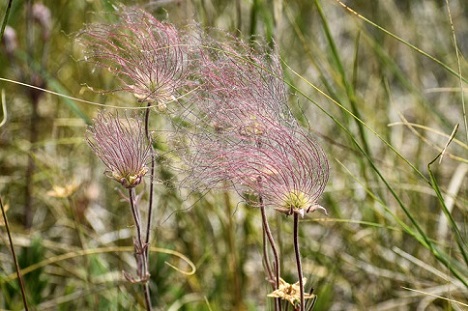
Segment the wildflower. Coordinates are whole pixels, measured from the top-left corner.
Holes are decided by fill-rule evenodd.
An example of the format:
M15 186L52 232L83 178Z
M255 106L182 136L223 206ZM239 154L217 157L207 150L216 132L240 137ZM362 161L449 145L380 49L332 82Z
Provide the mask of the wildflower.
M103 162L107 168L107 175L123 185L126 188L133 188L139 184L148 171L146 164L150 155L150 145L144 132L143 121L140 117L134 118L126 116L121 118L116 114L101 112L95 120L95 125L88 128L86 138L88 143L95 153Z
M123 7L121 13L119 22L112 25L93 25L89 27L83 33L88 51L86 59L89 57L100 65L108 69L120 79L122 86L122 90L133 93L139 100L156 103L159 110L165 110L166 102L174 100L177 90L185 85L184 72L184 54L178 30L172 25L161 22L143 10Z
M321 195L328 180L329 168L327 159L319 144L299 128L292 128L278 124L270 123L272 125L267 133L259 137L257 144L246 141L231 141L216 139L209 141L205 139L201 140L198 153L193 160L201 180L211 187L223 181L230 181L242 192L262 196L264 204L286 214L298 213L302 216L307 213L323 208L318 205L318 200Z
M59 198L67 198L71 196L78 188L80 186L78 182L74 181L70 183L65 185L66 186L53 185L51 190L47 191L47 195L52 197Z
M329 176L329 165L325 153L319 144L301 129L292 129L287 128L273 134L271 139L273 146L267 146L263 152L270 160L270 165L276 174L262 176L263 182L259 190L274 207L278 211L288 214L297 213L302 216L306 213L312 212L318 209L325 211L317 202L323 192ZM273 149L275 151L268 151L267 148Z
M299 281L294 284L290 284L285 281L280 277L280 284L278 289L267 295L267 297L278 298L289 301L293 306L297 306L298 303L300 303L300 290ZM304 299L312 299L316 296L312 294L304 294ZM306 278L303 278L303 284L305 284L307 280Z
M287 106L287 93L279 60L277 56L255 51L239 40L234 39L223 45L210 42L202 44L201 70L202 90L198 107L200 115L199 133L193 135L194 155L187 160L193 171L190 179L196 183L205 185L210 188L230 182L243 193L261 196L263 203L287 214L297 213L301 215L321 208L317 202L323 191L328 178L328 162L324 153L319 144L299 128Z

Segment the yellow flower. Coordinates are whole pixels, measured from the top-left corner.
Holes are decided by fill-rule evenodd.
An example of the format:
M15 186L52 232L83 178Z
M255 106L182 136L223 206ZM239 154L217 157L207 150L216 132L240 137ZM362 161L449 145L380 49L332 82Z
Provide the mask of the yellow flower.
M71 182L73 183L64 186L64 187L56 185L53 185L51 190L48 191L46 195L57 198L66 198L70 196L75 192L79 185L79 184L75 182Z
M280 299L289 301L293 306L297 306L300 302L300 287L299 282L293 283L295 284L290 284L285 281L280 277L280 284L278 289L267 295L269 297L276 298L280 298ZM304 299L313 299L316 295L304 293ZM307 280L306 278L303 278L303 283L305 284Z

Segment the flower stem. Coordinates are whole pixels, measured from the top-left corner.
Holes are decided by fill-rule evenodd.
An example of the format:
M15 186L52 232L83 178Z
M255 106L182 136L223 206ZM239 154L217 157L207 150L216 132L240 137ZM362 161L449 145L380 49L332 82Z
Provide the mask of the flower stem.
M129 199L133 216L134 218L137 234L137 241L140 247L143 249L143 246L141 236L141 218L140 213L135 203L135 192L134 188L130 188L129 191Z
M304 311L305 310L304 305L304 292L303 275L301 259L300 251L299 246L299 233L298 235L299 227L299 219L300 215L298 213L294 213L294 248L296 260L297 269L299 281L300 291L300 311Z
M154 186L155 164L155 153L154 148L149 130L149 117L151 104L149 102L145 112L145 133L151 148L151 158L150 181L149 200L148 207L146 235L145 242L147 246L146 251L146 256L149 262L149 248L150 236L152 224L153 198Z
M145 302L147 311L151 311L152 310L151 303L150 295L149 282L147 281L143 284L144 288Z
M276 285L276 284L271 268L267 248L267 239L266 230L264 229L261 231L263 232L262 236L262 240L263 244L262 250L265 264L265 268L268 275L269 281L275 283L272 283L273 289L275 289Z
M145 131L146 137L150 146L151 161L150 176L150 184L148 205L147 220L146 234L145 241L145 255L144 261L146 262L147 270L149 265L150 243L150 238L152 223L153 199L154 186L155 164L155 152L152 140L149 129L149 117L151 108L151 104L149 102L145 111ZM145 298L146 304L148 310L151 310L150 294L149 285L148 281L144 284Z
M141 216L135 201L135 192L134 188L129 188L129 199L133 216L134 218L137 234L137 240L135 244L135 254L137 258L137 264L142 265L138 267L138 277L143 283L145 302L147 311L151 311L153 309L151 307L150 292L148 280L149 273L148 272L147 247L147 244L143 244L141 232Z

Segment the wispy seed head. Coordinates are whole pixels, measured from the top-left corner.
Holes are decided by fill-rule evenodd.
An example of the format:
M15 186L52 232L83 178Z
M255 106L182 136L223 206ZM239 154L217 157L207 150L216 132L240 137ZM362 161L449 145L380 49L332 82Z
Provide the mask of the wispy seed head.
M264 204L286 214L297 213L301 215L322 208L318 205L318 201L323 192L329 176L329 168L327 159L320 145L301 129L276 124L275 128L271 127L267 133L259 137L257 143L247 140L237 140L227 139L225 135L203 137L197 144L198 153L192 160L196 182L207 185L208 188L213 188L228 182L233 184L242 193L247 193L261 196Z
M146 164L150 155L150 145L147 139L144 130L143 121L140 116L134 117L127 116L121 117L116 113L101 112L94 121L94 125L89 127L86 134L86 140L95 153L103 162L107 168L106 172L108 176L120 183L126 188L131 188L137 186L148 171Z
M183 87L188 81L184 78L184 52L178 30L172 25L159 21L150 14L140 9L122 7L120 14L120 19L117 23L109 25L91 25L81 33L87 52L87 59L111 71L120 79L122 90L133 93L138 99L142 101L155 103L160 110L164 110L167 102L174 99L179 89Z
M200 89L201 98L198 102L197 107L205 116L208 125L213 126L219 131L235 133L243 137L264 135L273 119L288 123L293 119L286 105L287 99L287 91L283 79L283 74L278 57L268 51L257 50L239 39L226 36L222 36L223 42L215 42L207 37L201 46L200 69L201 82Z

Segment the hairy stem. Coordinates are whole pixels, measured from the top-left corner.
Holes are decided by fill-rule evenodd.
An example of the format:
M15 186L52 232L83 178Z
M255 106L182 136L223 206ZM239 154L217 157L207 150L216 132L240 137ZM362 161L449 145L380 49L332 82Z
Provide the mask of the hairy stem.
M263 234L262 235L262 239L263 247L262 247L265 269L268 275L269 281L271 282L274 290L276 285L275 278L273 275L270 264L269 257L267 249L267 238L266 231L263 226L262 230Z
M135 192L134 188L129 188L129 199L133 216L134 218L137 234L137 240L135 246L135 254L137 258L137 264L141 266L138 267L138 277L143 283L144 292L146 308L149 311L151 311L151 307L150 292L149 288L148 279L149 274L148 271L147 248L147 244L143 243L141 231L141 216L135 201Z
M147 217L147 221L145 243L145 261L148 269L149 264L150 244L150 238L152 223L153 201L154 184L155 166L155 152L149 128L149 117L151 109L151 105L149 102L145 111L145 134L151 149L151 161L149 189L149 195ZM147 309L151 310L150 294L149 285L149 281L144 284L145 288L145 300L147 305Z
M298 213L294 213L294 248L296 260L297 269L299 281L300 289L300 311L304 311L305 310L304 305L304 292L303 275L301 259L300 251L299 246L299 219L300 215Z
M149 282L146 282L143 284L144 288L145 302L147 311L151 311L152 310L151 303L151 299L149 286Z
M133 216L134 218L137 234L137 240L139 245L143 250L143 244L141 236L141 218L140 213L135 203L135 192L134 188L130 188L129 191L129 199Z
M149 261L149 248L150 236L152 224L153 198L154 187L155 163L155 152L150 133L149 128L149 117L151 104L149 102L145 112L145 130L146 136L151 147L151 161L150 178L150 182L149 198L147 220L146 235L145 242L147 246L146 256Z

